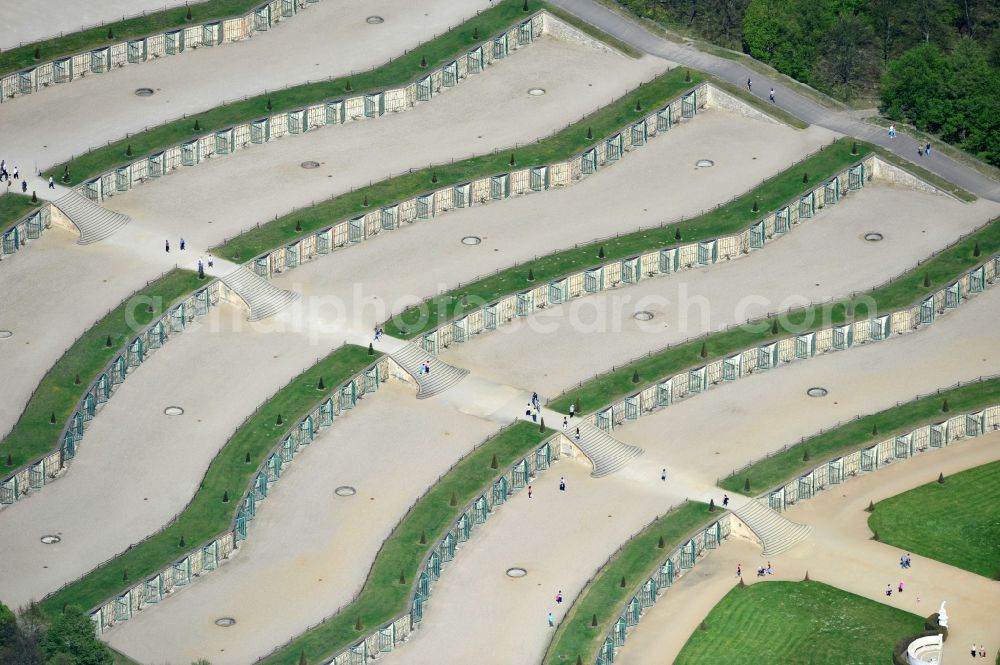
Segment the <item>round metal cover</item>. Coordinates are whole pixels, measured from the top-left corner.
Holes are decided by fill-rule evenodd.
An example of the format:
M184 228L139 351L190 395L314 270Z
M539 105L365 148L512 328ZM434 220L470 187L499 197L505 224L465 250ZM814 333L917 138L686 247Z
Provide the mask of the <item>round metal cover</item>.
M340 486L335 489L335 493L337 496L346 497L352 496L356 494L356 489L351 486Z
M134 91L134 94L141 97L147 97L151 96L155 94L153 88L144 87L143 88L139 88Z
M40 540L44 544L55 544L61 542L61 537L57 535L43 535Z
M530 96L541 96L546 94L546 89L535 87L537 88L532 88L527 91Z
M480 244L482 240L479 236L466 236L461 239L462 244L472 246Z
M878 232L869 232L864 234L863 239L869 242L877 242L883 240L884 238L883 234Z
M218 626L223 627L230 627L236 624L236 620L231 617L223 617L216 619L214 623Z
M523 568L519 567L514 567L507 569L506 574L508 577L515 578L519 578L523 577L527 574L527 570Z
M654 317L653 313L648 311L639 311L634 314L633 318L640 321L651 321Z
M714 166L714 161L707 159L701 159L696 162L696 168L706 168Z
M13 334L12 331L6 330L0 330L0 339L6 339L12 337Z
M177 406L169 406L164 409L164 413L169 416L178 416L184 414L184 408Z
M824 397L828 395L828 389L821 387L811 387L806 391L808 396L813 397Z
M301 168L306 169L315 169L320 167L320 163L315 161L309 160L310 161L305 161L300 164Z
M366 18L366 22L369 24L380 24L384 22L384 18L380 16L373 15Z

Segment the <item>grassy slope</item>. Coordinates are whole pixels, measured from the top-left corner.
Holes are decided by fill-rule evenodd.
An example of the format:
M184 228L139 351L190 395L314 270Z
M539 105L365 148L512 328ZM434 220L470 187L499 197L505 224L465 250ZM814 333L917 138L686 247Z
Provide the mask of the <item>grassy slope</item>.
M3 473L14 469L57 448L59 435L64 425L71 416L77 403L108 362L112 360L137 332L205 282L199 280L196 273L183 270L173 270L141 290L95 324L75 342L45 375L10 433L0 443L0 455L3 459ZM154 302L152 314L146 310L146 304ZM55 414L55 424L50 424L51 415ZM128 324L130 319L136 323L134 327ZM110 335L111 347L105 343ZM78 385L75 380L78 375L80 380Z
M994 579L1000 574L1000 460L947 477L944 484L934 481L880 502L868 520L869 526L878 533L882 542Z
M970 384L898 406L860 419L811 438L790 447L785 451L760 461L720 482L718 486L733 492L755 494L783 483L815 467L819 463L892 436L910 431L929 422L939 422L957 413L962 413L1000 402L1000 379L991 379L980 383ZM942 412L943 402L947 399L950 412ZM747 478L751 485L751 492L743 492ZM804 451L809 452L810 460L803 461ZM877 425L879 434L871 434Z
M500 473L491 467L492 456L496 455L499 469L504 469L540 445L552 432L541 432L537 426L520 421L491 439L449 471L411 511L394 530L377 555L363 589L355 602L327 621L297 638L290 644L263 660L266 665L297 665L302 652L312 664L352 644L376 628L385 624L407 609L407 602L421 562L429 550L435 546L466 505L475 499ZM420 535L426 533L427 544L420 545ZM355 624L360 619L362 631L355 630ZM401 572L406 580L405 584L398 583ZM455 496L455 505L451 505L451 497Z
M690 502L661 517L629 541L619 553L601 569L583 591L559 626L543 661L544 665L559 665L563 663L575 663L578 655L587 663L593 662L606 634L617 619L638 583L652 574L668 553L700 526L709 522L716 517L709 513L707 504L698 502ZM658 546L658 541L662 537L666 546L662 550ZM599 624L595 627L591 625L594 614ZM624 589L620 584L623 575L626 581Z
M579 398L583 412L591 411L636 392L653 380L660 380L688 368L701 366L715 359L787 336L846 321L849 305L859 320L870 315L866 302L873 301L878 314L883 314L907 307L961 276L964 272L1000 250L1000 217L987 226L887 285L856 297L821 307L813 307L778 317L778 333L771 333L773 320L759 322L708 335L683 344L667 348L595 378L552 402L549 407L567 413L571 402ZM632 375L637 370L640 376L640 384L631 383ZM975 257L976 244L980 247L980 257ZM703 343L706 348L706 357L700 355ZM930 286L924 286L925 277L929 280Z
M971 202L977 199L975 195L928 170L919 165L909 161L882 147L876 145L875 149L879 156L888 162L896 165L931 184L965 202Z
M316 389L321 376L328 387L336 387L377 359L363 347L350 345L340 348L297 377L267 402L234 434L211 462L196 494L177 520L152 536L43 601L42 607L50 616L66 604L92 608L127 587L124 576L133 581L152 575L195 546L226 531L239 507L238 502L260 465L289 428L310 412L325 394ZM232 499L228 504L221 501L226 491ZM279 413L285 424L276 425ZM251 460L249 464L244 461L248 452ZM186 546L178 546L183 537Z
M404 55L370 71L326 81L305 84L213 108L133 135L52 167L46 174L61 180L64 166L69 165L70 180L67 184L77 184L146 154L151 154L195 137L279 112L298 109L325 101L406 85L430 71L466 53L469 48L530 15L522 12L522 0L500 0L494 7ZM537 0L530 0L528 4L531 12L541 9L543 4ZM198 131L193 130L196 119L201 127ZM132 157L126 155L129 144L132 149ZM479 39L472 38L477 28L480 35ZM427 66L423 69L420 64L425 57ZM268 97L273 109L266 109Z
M32 203L30 197L25 195L10 192L0 195L0 234L4 233L15 224L34 210L40 207L38 203Z
M763 663L838 665L845 663L891 663L893 646L898 639L924 631L924 618L817 582L784 582L772 581L734 588L715 606L706 618L707 630L695 630L675 661L675 665L704 665L722 663L729 665L756 665Z
M668 226L645 230L555 253L476 281L438 296L387 321L384 326L388 334L410 339L437 327L445 322L501 297L589 267L662 247L676 246L675 232L681 228L682 242L711 238L740 231L763 214L752 210L755 198L761 211L774 209L811 187L864 157L871 149L865 144L858 144L858 155L851 155L852 141L842 139L804 161L777 175L752 191L721 207L689 220ZM811 174L809 186L802 182L803 173ZM526 280L530 268L535 279L534 283ZM604 249L604 259L599 258L600 247Z
M213 250L216 254L232 260L238 255L245 259L270 250L310 232L317 231L347 218L362 214L367 210L390 204L452 184L464 183L474 178L510 171L510 153L502 153L475 157L389 179L295 212L243 234ZM599 139L642 117L651 109L699 83L705 78L692 73L692 82L685 82L685 72L674 69L569 127L537 143L519 148L513 155L517 166L542 165L567 159L596 141L586 139L587 127ZM636 102L641 100L646 111L635 111Z
M21 47L8 50L0 55L0 75L38 65L61 57L131 39L178 28L242 14L262 4L264 0L210 0L206 2L191 5L192 23L186 21L186 7L178 7L123 21L114 21L103 26L66 34L60 37L32 43ZM41 59L35 61L34 52L37 45ZM108 39L109 28L113 31L114 39Z

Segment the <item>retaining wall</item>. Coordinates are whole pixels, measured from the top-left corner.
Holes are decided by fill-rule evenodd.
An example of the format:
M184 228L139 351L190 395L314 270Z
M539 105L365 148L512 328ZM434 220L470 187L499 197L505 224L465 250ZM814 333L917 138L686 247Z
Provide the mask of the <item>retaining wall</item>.
M52 222L51 215L51 203L43 202L38 210L32 212L21 219L9 229L0 235L0 261L16 253L31 241L40 238L42 232L50 227Z
M272 0L262 4L247 14L198 24L183 26L164 32L112 43L72 55L66 56L26 69L0 77L0 103L8 102L15 98L38 92L51 86L65 84L87 76L105 73L128 66L196 50L244 40L266 31L319 0ZM183 9L175 8L178 13Z
M100 202L120 192L125 192L142 183L165 176L183 167L195 166L202 161L227 155L291 135L306 133L320 128L380 117L386 114L405 111L433 98L504 59L512 52L526 47L543 34L545 21L543 13L537 13L531 17L480 43L455 60L427 73L403 87L381 91L345 95L295 110L267 115L255 120L205 134L150 155L143 156L88 181L79 187L81 192L95 202Z

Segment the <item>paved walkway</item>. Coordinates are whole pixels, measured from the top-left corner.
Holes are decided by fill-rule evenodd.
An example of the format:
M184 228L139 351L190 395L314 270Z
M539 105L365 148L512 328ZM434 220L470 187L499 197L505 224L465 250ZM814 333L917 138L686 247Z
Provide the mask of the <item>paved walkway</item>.
M904 134L890 142L885 130L858 119L854 113L830 110L802 95L783 86L777 81L746 67L739 62L704 53L691 46L682 45L659 37L632 21L592 0L552 0L554 5L560 7L644 52L659 56L714 75L737 86L744 86L748 77L753 80L754 95L766 101L770 89L775 88L777 105L805 122L818 125L880 145L912 162L916 154L917 142ZM1000 183L940 153L934 153L933 157L920 161L921 166L981 197L1000 202Z
M933 614L945 599L951 622L944 655L949 662L962 660L972 642L983 644L992 658L1000 647L1000 633L996 629L995 613L1000 604L1000 587L975 574L915 555L911 569L902 572L898 566L899 550L871 540L864 509L870 500L878 501L933 480L940 471L948 475L1000 458L1000 434L989 434L976 440L963 442L910 459L879 471L850 480L786 511L788 518L814 525L814 536L791 551L770 559L776 575L766 580L801 580L808 570L810 578L922 616ZM748 585L759 581L751 571L762 562L759 547L733 537L674 585L643 619L615 660L622 665L659 665L674 658L705 616L736 583L735 566L742 563ZM902 579L906 592L886 598L883 592L887 583L895 586Z

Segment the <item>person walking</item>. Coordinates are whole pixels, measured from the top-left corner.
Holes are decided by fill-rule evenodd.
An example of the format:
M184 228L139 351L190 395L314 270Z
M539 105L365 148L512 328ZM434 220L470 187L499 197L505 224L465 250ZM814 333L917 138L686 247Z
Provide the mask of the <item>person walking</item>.
M214 264L214 260L213 256L209 253L207 260L207 264L208 268L213 268Z
M664 467L661 472L661 481L665 482L666 478L666 468Z
M533 423L537 423L538 422L537 417L537 412L533 407L533 405L529 404L527 410L531 417Z
M563 601L563 597L561 589L557 592L555 599L557 603L557 604L561 605Z
M747 88L748 91L752 92L752 82L750 78L748 77L746 84Z
M730 500L727 494L724 494L723 501L723 507L728 507L729 502Z
M574 434L575 441L579 442L581 440L581 436L580 431L578 426L575 431L575 436Z
M559 486L559 490L564 492L566 488L566 484L563 476L560 479Z
M14 166L13 171L10 177L14 180L18 180L19 178L19 168L16 166Z
M48 181L48 187L50 190L54 190L55 188L54 180L52 176L49 176Z
M929 157L931 153L931 143L926 143L924 151L925 155Z
M568 429L568 417L564 416L562 424L562 429L565 433Z
M548 626L550 627L554 627L554 616L550 611L548 614Z
M891 584L887 584L886 591L885 589L885 594L886 598L891 596L893 591L892 586Z
M575 403L571 403L569 407L569 418L573 418L575 414Z
M180 251L184 251L186 246L185 240L182 236L179 243Z
M888 138L891 140L895 138L896 136L896 129L894 124L890 124L888 131Z
M770 89L769 96L769 100L771 103L775 103L775 91L773 87Z
M740 579L742 575L742 571L741 564L738 564L737 567L736 576Z
M27 190L27 184L26 180L22 180L21 185L22 193L26 194Z
M166 240L165 243L165 249L166 253L169 253L170 251L170 245L169 240Z
M533 493L533 489L532 486L529 485L527 489L528 499L532 498Z
M904 585L903 581L900 581L897 588L897 592L901 594L904 590Z

